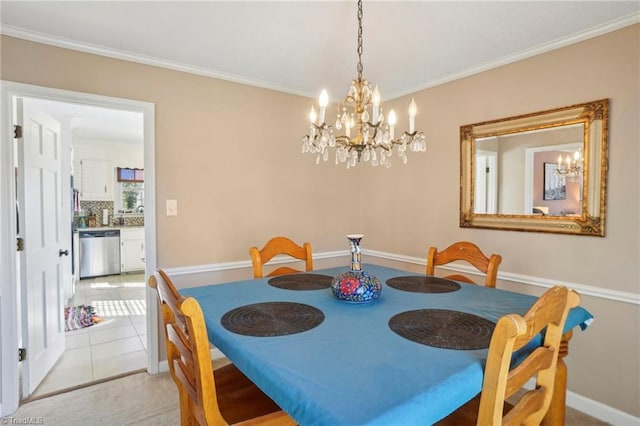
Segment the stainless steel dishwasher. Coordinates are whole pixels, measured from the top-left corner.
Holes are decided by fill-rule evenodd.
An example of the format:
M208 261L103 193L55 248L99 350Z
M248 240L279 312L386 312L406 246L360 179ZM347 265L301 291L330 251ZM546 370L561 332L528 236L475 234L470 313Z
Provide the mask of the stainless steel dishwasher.
M120 250L120 230L80 230L79 235L80 248L79 252L80 262L80 279L84 278L119 274L121 273Z

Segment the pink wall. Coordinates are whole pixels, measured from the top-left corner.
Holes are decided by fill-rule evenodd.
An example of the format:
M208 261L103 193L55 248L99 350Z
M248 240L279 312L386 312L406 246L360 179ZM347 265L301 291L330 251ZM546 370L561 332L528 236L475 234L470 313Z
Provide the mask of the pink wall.
M544 200L544 163L552 163L557 164L558 155L566 156L566 153L558 151L550 151L546 152L539 152L534 154L534 191L533 206L549 207L549 215L576 214L581 214L582 208L581 185L578 179L582 179L582 175L573 182L572 179L565 179L566 189L566 198L563 200Z

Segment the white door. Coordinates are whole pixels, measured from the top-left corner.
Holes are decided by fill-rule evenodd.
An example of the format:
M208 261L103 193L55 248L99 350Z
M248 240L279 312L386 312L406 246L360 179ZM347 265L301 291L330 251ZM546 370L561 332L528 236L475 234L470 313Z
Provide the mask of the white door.
M474 213L481 214L497 214L497 155L495 152L478 150L475 159L474 205Z
M20 208L19 224L21 236L24 240L24 249L20 254L21 306L23 347L28 351L22 367L22 396L26 397L32 393L62 354L65 348L64 319L63 263L62 258L69 249L66 236L61 233L61 220L64 216L62 209L69 206L62 198L61 149L60 123L39 112L25 99L16 99L17 124L22 125L23 137L18 142L18 197Z

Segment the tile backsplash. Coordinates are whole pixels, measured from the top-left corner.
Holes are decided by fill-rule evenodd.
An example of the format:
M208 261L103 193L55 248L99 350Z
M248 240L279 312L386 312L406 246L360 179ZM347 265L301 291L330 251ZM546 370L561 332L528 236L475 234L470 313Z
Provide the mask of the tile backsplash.
M78 228L80 224L80 213L87 217L92 211L96 217L96 226L99 227L103 226L103 210L107 209L108 213L109 225L124 226L144 226L144 215L135 215L116 213L114 214L114 201L80 201L80 206L81 212L75 212L73 221L74 227ZM122 218L122 224L120 221Z

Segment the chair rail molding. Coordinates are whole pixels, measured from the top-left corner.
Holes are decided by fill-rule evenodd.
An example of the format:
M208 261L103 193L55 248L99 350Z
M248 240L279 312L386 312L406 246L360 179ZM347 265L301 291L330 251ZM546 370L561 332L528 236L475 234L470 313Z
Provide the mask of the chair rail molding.
M197 265L182 267L176 267L162 268L169 276L179 276L203 273L219 272L222 271L249 268L253 268L251 260L245 260L241 261L226 262L211 264ZM313 253L313 260L333 258L345 256L345 260L349 254L349 250L343 250L339 251L335 251L319 253ZM292 263L299 262L299 260L282 255L277 255L270 261L269 265Z
M582 295L586 295L636 305L640 305L640 294L615 290L601 288L589 285L533 276L508 272L498 271L498 280L508 281L520 284L526 284L546 289L551 287L560 283L575 290ZM413 257L377 251L373 250L363 249L362 254L385 259L426 266L426 260L422 258ZM438 268L480 276L483 276L476 269L466 265L459 265L449 264L440 266Z
M521 274L499 271L498 280L530 285L546 289L561 283L577 291L582 295L586 295L604 299L636 305L640 305L640 294L601 288L584 284L570 282ZM208 273L248 268L253 268L250 260L237 261L179 267L163 268L169 276L186 276L194 274ZM426 258L421 258L373 250L363 249L361 254L387 260L423 266L426 268ZM350 251L344 250L313 253L313 260L336 258L345 256L345 265ZM473 275L482 276L476 269L466 265L449 264L437 267L444 269ZM287 256L277 256L272 259L271 264L282 264L296 262Z

